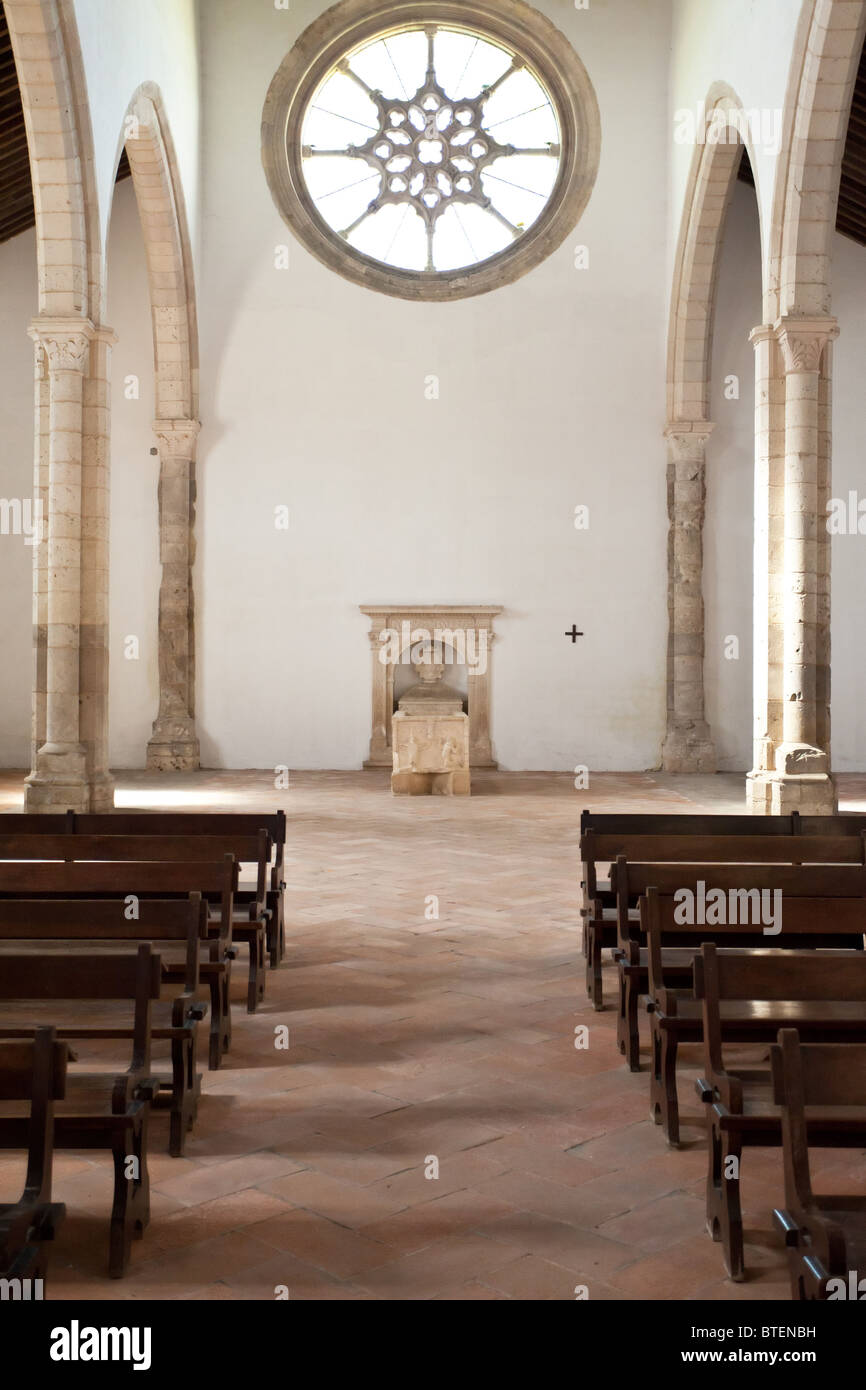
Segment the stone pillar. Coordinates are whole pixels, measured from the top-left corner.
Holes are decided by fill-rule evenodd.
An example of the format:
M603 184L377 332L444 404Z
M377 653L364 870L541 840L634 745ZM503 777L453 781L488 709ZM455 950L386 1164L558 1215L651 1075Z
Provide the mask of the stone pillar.
M109 327L96 327L91 341L89 371L85 385L83 422L81 650L80 692L81 698L81 739L85 752L92 812L104 812L114 808L114 783L109 770L109 557L110 449L110 356L117 337Z
M194 557L195 453L199 422L186 419L161 419L154 424L160 452L159 519L162 574L159 601L158 655L160 688L159 708L147 749L147 768L154 770L194 770L200 766L199 744L195 728L194 693L194 621L192 567Z
M785 431L783 572L784 580L781 741L775 745L772 770L757 779L768 784L764 809L778 815L795 809L811 814L832 813L836 808L835 790L829 772L829 749L819 743L819 726L825 738L829 731L829 649L829 579L826 540L826 499L829 489L829 452L827 441L829 387L820 383L826 347L839 330L833 318L781 318L775 326L784 370ZM822 708L819 714L819 670Z
M44 351L48 378L48 493L45 594L37 592L36 603L45 609L45 740L37 750L34 766L26 784L25 803L27 811L89 810L90 802L85 751L81 741L79 698L81 618L82 499L82 441L84 380L93 328L89 320L74 316L65 318L37 318L31 326L31 335Z
M33 500L40 522L39 543L34 546L33 559L33 686L30 767L35 769L37 753L46 740L47 638L48 549L47 541L49 497L49 430L50 396L46 354L37 334L30 332L34 342L35 376L34 465Z
M716 756L704 710L704 610L702 594L703 543L702 538L705 504L706 441L713 427L710 422L686 421L669 425L665 432L668 443L667 481L669 525L668 548L668 614L667 731L662 750L662 766L666 772L714 772L716 767Z
M755 351L755 429L753 615L753 767L747 778L747 799L754 814L769 814L772 798L769 777L774 768L775 747L782 741L784 605L784 515L785 419L784 380L780 349L773 325L760 325L749 335Z
M388 625L388 619L383 613L372 618L370 631L368 635L371 649L372 667L372 723L369 756L364 762L364 768L393 766L393 757L391 743L391 722L394 694L394 667L392 663L382 661L383 646L380 634Z

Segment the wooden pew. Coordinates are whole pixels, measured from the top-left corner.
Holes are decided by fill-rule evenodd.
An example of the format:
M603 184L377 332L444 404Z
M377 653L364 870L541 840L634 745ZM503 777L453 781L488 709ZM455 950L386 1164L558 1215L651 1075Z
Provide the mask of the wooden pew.
M631 863L621 854L612 867L612 883L616 892L617 968L619 975L619 1014L617 1018L617 1043L632 1073L642 1068L638 1032L638 1007L642 997L653 995L649 981L649 955L645 924L638 901L654 886L664 897L684 888L693 891L701 880L708 890L747 891L751 888L777 888L782 892L802 895L806 890L801 868L777 865L712 863ZM665 983L691 990L692 956L701 943L686 932L683 941L668 940L673 929L673 906L666 904L668 919L663 924L662 964ZM853 898L866 891L866 871L859 865L845 865L841 877L834 865L810 878L813 897L848 895ZM738 945L785 945L759 931L755 941L738 940ZM721 941L725 937L707 927L702 940ZM823 942L838 947L856 947L852 940ZM778 841L766 840L751 851L757 861L761 844L776 845ZM638 908L632 911L631 902L638 902ZM787 942L804 946L807 942Z
M70 862L118 862L131 863L216 862L233 853L237 862L254 862L258 865L255 895L239 915L233 909L232 938L245 943L249 951L249 965L247 1007L253 1013L264 996L265 980L265 942L269 910L266 905L271 846L269 835L263 830L250 837L193 836L187 839L169 836L4 834L0 825L0 861L34 860ZM214 935L220 933L219 921L215 918Z
M701 1042L703 1035L702 1009L692 990L693 964L703 942L757 951L762 956L787 949L862 952L866 920L866 868L855 866L821 866L804 869L788 866L642 866L642 872L629 878L651 877L659 886L647 886L640 902L641 935L648 944L639 953L648 956L648 1008L651 1025L651 1115L672 1145L679 1143L679 1131L676 1065L679 1043ZM684 888L694 892L701 882L707 894L721 891L737 910L737 896L763 890L781 894L782 928L778 934L765 934L749 903L745 921L714 925L679 922L676 894ZM740 1004L734 1009L721 1012L726 1041L773 1041L776 1029L762 1027L762 1011ZM634 938L626 944L635 959L638 951ZM632 969L626 959L620 959L623 975ZM633 974L643 976L643 965L633 968Z
M0 971L0 1004L33 1000L36 1004L67 1000L128 1001L134 1021L130 1064L124 1074L68 1072L65 1098L55 1103L55 1147L59 1149L109 1149L114 1159L114 1194L110 1228L109 1274L120 1278L128 1265L132 1237L142 1233L149 1219L149 1186L147 1162L147 1132L150 1104L160 1085L150 1072L151 1007L160 994L161 961L146 943L136 950L95 955L21 952L4 954ZM27 1148L30 1125L29 1107L24 1101L0 1101L0 1150Z
M610 881L597 877L597 862L609 862L595 859L594 842L585 839L590 833L607 838L611 864L618 854L634 857L630 840L647 835L677 836L682 835L776 835L800 833L802 823L798 812L775 816L755 816L750 814L660 813L598 813L584 808L580 821L582 916L592 922L592 905L597 904L600 909L598 921L607 921L609 927L602 931L605 949L615 947L615 934L609 926L613 919L608 913L615 907L615 895ZM589 954L589 933L584 930L584 954ZM860 828L866 830L866 815ZM830 818L811 817L810 821ZM810 833L824 833L822 828ZM860 833L846 830L841 833Z
M588 863L587 873L591 882L598 862L615 863L620 856L632 863L748 863L753 864L866 863L866 829L855 835L772 835L763 830L754 835L740 834L719 835L706 833L671 834L602 835L591 829L584 834L580 845ZM597 1010L603 1007L601 952L606 947L617 948L619 944L618 904L613 909L597 907L584 926L589 941L587 961L587 992Z
M67 1045L57 1041L52 1027L38 1028L31 1040L0 1043L0 1102L27 1102L27 1168L23 1192L17 1203L0 1205L0 1279L31 1282L25 1296L32 1296L32 1282L45 1279L47 1260L46 1243L52 1240L65 1215L65 1205L52 1201L52 1174L54 1143L54 1103L65 1098L67 1064L69 1053ZM19 1284L19 1297L24 1292Z
M186 900L190 892L197 892L213 904L220 904L216 936L211 921L205 959L200 962L200 977L210 992L210 1029L209 1066L217 1069L231 1042L230 965L232 954L232 914L238 871L234 858L227 854L220 863L8 862L0 861L0 898L60 899L101 897L126 903L129 898L138 899L138 910L147 899L175 898ZM170 955L165 978L182 983L184 967L171 963Z
M743 1147L778 1147L782 1144L781 1116L774 1102L770 1067L729 1065L724 1053L731 1033L723 1014L737 1008L755 1011L776 1030L793 1025L808 1041L866 1042L866 957L863 953L772 951L765 953L718 949L714 943L706 943L695 960L695 994L703 1003L705 1074L697 1083L698 1094L707 1104L709 1113L707 1203L707 1226L714 1239L722 1241L726 1269L733 1280L743 1279L744 1267L740 1187ZM826 1121L818 1115L809 1127L809 1145L863 1147L866 1131L840 1130L832 1110Z
M0 970L5 952L42 943L48 949L88 954L145 941L158 944L164 977L183 975L180 994L154 1003L151 1022L151 1041L169 1043L172 1072L157 1079L170 1108L170 1154L182 1157L186 1138L196 1116L202 1081L197 1066L197 1028L207 1013L207 1005L198 998L201 949L208 937L207 905L198 892L183 900L143 900L138 907L138 917L128 920L123 902L116 900L45 900L0 898ZM96 1015L73 1012L71 1018L52 1004L52 1019L57 1035L71 1042L86 1039L131 1041L133 1035L128 1010L103 1005ZM0 1015L0 1038L24 1038L34 1031L21 1018L16 1024L8 1007Z
M50 833L146 835L244 837L256 836L263 829L270 837L273 848L273 862L270 866L267 905L270 912L267 925L267 942L270 962L275 968L285 954L284 857L286 841L286 814L284 810L272 812L173 812L156 809L151 811L119 810L103 813L28 814L24 813L5 813L0 816L0 832L13 834ZM255 891L243 887L236 894L236 908L238 912L250 902ZM228 850L241 862L237 846Z
M850 1195L813 1193L809 1157L814 1107L820 1107L821 1125L831 1124L859 1147L866 1145L866 1045L800 1042L796 1029L782 1029L770 1051L774 1103L780 1107L785 1181L785 1208L774 1211L775 1224L782 1231L789 1254L792 1294L795 1300L862 1299L866 1286L866 1192Z

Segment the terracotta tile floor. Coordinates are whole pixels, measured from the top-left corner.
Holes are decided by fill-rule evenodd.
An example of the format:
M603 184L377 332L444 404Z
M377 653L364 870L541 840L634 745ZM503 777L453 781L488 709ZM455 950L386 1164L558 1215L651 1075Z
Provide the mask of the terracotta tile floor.
M594 774L590 792L575 792L570 776L550 774L477 774L471 799L391 798L384 773L294 774L291 791L277 795L265 773L231 773L161 776L125 772L118 777L118 804L198 808L286 806L289 816L287 878L288 959L268 980L266 1005L255 1017L236 1007L233 1049L221 1072L205 1074L199 1122L183 1159L167 1157L165 1119L157 1114L152 1128L152 1221L123 1282L105 1277L110 1166L102 1155L58 1155L55 1192L69 1209L53 1254L51 1298L272 1299L283 1284L293 1299L573 1299L576 1285L587 1285L591 1299L788 1299L788 1284L770 1209L782 1195L779 1153L753 1150L743 1160L749 1282L731 1285L703 1225L704 1156L699 1106L691 1091L697 1052L688 1048L682 1072L683 1148L671 1152L648 1117L647 1077L625 1071L615 1046L613 1011L596 1014L586 1006L577 924L579 810L742 809L743 778ZM817 1166L823 1178L850 1182L858 1156L827 1153ZM6 1155L0 1161L0 1201L20 1185L21 1163ZM866 806L866 777L840 778L845 806ZM0 809L20 805L21 776L1 775ZM574 1028L584 1022L591 1030L588 1050L574 1049ZM275 1049L275 1027L290 1026L290 1051ZM237 970L234 994L242 1001L244 970ZM429 917L430 896L438 898L438 918ZM607 995L612 998L613 971L606 965Z

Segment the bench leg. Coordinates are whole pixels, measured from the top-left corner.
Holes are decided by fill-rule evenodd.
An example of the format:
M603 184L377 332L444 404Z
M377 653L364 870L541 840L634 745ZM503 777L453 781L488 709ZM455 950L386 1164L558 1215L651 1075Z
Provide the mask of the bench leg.
M195 1029L191 1028L184 1039L173 1039L172 1044L172 1082L169 1153L173 1156L183 1156L187 1134L191 1129L195 1120L200 1089L200 1078L197 1073Z
M617 1024L617 1040L620 1051L624 1056L631 1071L637 1073L640 1069L640 1047L638 1022L639 986L639 979L620 959L619 966L619 1008Z
M661 1124L668 1143L675 1147L679 1145L679 1126L676 1064L678 1047L675 1035L660 1025L657 1016L654 1012L651 1016L652 1042L652 1060L650 1090L651 1108L651 1117L655 1123Z
M258 930L250 940L249 945L250 962L248 984L247 1013L254 1013L264 998L265 986L265 963L264 930Z
M210 1016L209 1056L208 1067L212 1070L219 1069L223 1055L229 1051L231 1040L230 977L230 963L226 962L226 972L209 980L211 997Z
M114 1162L114 1193L110 1229L109 1275L113 1278L122 1278L128 1266L133 1236L140 1237L149 1221L149 1179L147 1167L147 1134L148 1106L144 1106L133 1121L115 1137L112 1150ZM130 1160L134 1160L134 1176L127 1176Z
M743 1231L740 1201L740 1169L742 1154L742 1144L739 1136L722 1132L713 1121L709 1138L709 1168L707 1190L707 1227L714 1240L722 1243L725 1268L730 1278L738 1283L744 1279Z
M600 927L596 927L590 920L586 924L587 942L586 987L588 996L597 1012L604 1008L602 973L601 963L602 935Z

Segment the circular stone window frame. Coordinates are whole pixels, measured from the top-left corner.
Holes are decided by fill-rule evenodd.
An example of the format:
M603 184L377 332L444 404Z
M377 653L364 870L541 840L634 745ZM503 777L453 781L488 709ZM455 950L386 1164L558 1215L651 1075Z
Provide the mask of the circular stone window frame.
M274 201L282 217L306 249L323 264L357 284L399 298L420 301L450 301L486 293L518 280L554 252L575 228L589 200L600 161L601 136L598 103L586 69L566 36L547 18L520 0L395 0L372 11L368 0L345 0L326 11L303 32L281 64L270 85L264 106L261 133L263 166ZM546 206L534 224L515 243L474 266L439 272L405 270L387 265L350 246L319 216L301 168L300 133L309 103L321 83L341 59L362 44L407 28L423 28L427 23L458 28L507 46L533 70L552 100L561 129L561 152L558 176Z

